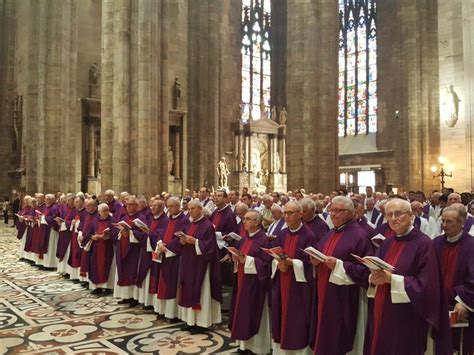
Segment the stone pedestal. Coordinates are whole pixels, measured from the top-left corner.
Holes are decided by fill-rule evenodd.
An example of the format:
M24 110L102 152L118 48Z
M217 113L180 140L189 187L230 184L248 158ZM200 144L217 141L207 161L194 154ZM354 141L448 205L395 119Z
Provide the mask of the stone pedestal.
M86 192L92 195L100 196L101 192L101 184L100 179L92 176L88 176L84 178L84 184L86 188L84 192Z

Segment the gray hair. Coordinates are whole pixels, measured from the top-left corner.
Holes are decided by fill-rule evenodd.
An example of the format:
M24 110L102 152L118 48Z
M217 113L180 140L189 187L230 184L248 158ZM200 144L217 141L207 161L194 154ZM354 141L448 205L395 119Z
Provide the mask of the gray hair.
M179 198L175 197L169 197L166 202L167 202L168 206L169 204L174 205L179 205L181 204Z
M98 211L100 212L105 211L109 211L109 206L105 203L101 203L98 207Z
M203 209L203 206L201 202L197 199L192 199L192 200L188 202L188 208L192 206L199 207L197 208Z
M285 204L285 210L287 206L288 207L292 206L296 207L296 208L298 212L302 212L302 208L301 204L297 203L299 202L294 201L290 201Z
M312 199L308 198L304 198L298 203L303 207L301 208L305 208L306 207L307 209L315 211L316 209L316 205L314 201Z
M105 191L104 194L105 195L110 195L114 196L115 194L115 192L113 190L109 189Z
M354 204L352 200L350 198L343 196L337 196L333 198L331 202L333 204L343 204L348 211L353 212L355 208L354 209Z
M464 205L460 203L453 203L453 204L449 206L444 208L442 213L444 214L446 212L456 212L457 218L459 220L463 222L463 223L466 221L467 217L467 213Z
M257 210L251 210L253 209L249 210L245 213L251 213L255 215L255 220L260 224L262 223L263 219L263 217L261 213Z

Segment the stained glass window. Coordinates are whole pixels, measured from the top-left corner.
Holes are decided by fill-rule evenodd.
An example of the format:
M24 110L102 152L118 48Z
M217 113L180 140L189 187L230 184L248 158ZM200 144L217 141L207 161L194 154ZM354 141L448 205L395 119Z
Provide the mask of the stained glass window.
M242 0L242 46L241 50L242 56L242 91L241 118L244 122L250 119L256 120L265 117L270 118L271 114L270 106L271 80L270 30L271 26L271 0Z
M377 86L376 81L377 77L376 54L376 5L375 0L339 0L339 45L338 116L338 135L342 137L349 135L365 134L377 131Z

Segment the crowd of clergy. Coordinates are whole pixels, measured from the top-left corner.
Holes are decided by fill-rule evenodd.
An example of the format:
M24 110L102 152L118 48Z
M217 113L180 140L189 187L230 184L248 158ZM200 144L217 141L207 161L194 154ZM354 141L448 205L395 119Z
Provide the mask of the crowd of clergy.
M223 285L231 286L228 327L241 352L253 353L338 355L349 354L385 355L474 353L474 231L473 202L457 193L433 192L428 200L421 191L398 195L374 192L368 187L365 194L347 194L343 191L334 191L330 196L307 194L303 191L250 195L247 190L215 191L203 188L178 197L164 193L150 198L107 190L99 197L78 193L36 194L24 197L21 210L16 216L17 238L21 240L20 259L42 268L55 270L71 281L85 283L95 296L112 295L122 304L153 308L156 313L170 321L182 320L190 332L201 332L222 322ZM375 255L387 264L366 261Z

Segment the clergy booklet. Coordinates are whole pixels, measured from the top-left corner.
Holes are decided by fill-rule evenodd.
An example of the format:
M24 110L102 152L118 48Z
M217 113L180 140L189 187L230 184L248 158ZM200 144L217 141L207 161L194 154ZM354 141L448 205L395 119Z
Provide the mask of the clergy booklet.
M139 218L135 218L133 221L134 224L139 228L143 230L149 230L148 226L141 220Z
M310 256L322 262L326 262L327 260L327 256L315 248L311 246L301 250Z
M237 248L233 247L225 247L229 252L231 254L235 256L239 256L238 257L243 255Z
M179 232L175 232L174 235L179 238L182 239L186 239L186 234L182 231L177 231Z
M385 240L387 238L380 233L378 233L378 234L371 238L371 242L376 246L379 246L381 242Z
M471 237L474 237L474 225L472 225L468 233Z
M391 272L395 270L395 267L381 259L375 256L367 256L363 257L363 258L357 255L351 253L352 256L361 263L368 267L369 269L374 270L384 270L391 271Z
M116 223L111 224L121 229L127 229L131 230L133 228L125 221L121 221L117 223Z
M279 247L269 248L261 248L262 250L271 256L275 259L279 260L283 260L287 258L288 256L288 255L282 248L278 246Z
M224 239L228 237L237 241L238 242L243 238L239 235L233 232L230 232L230 233L222 237L224 238Z
M267 238L270 242L271 241L275 240L277 236L275 235L268 235L267 233Z

